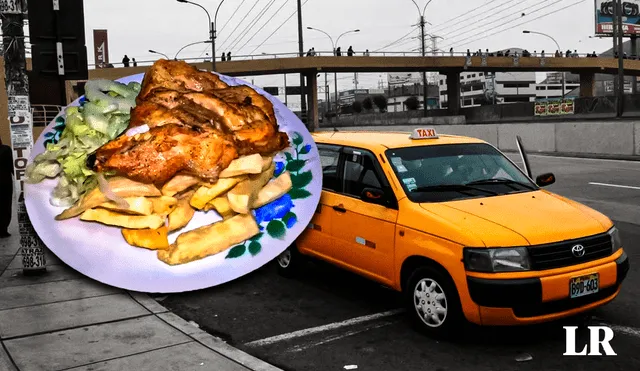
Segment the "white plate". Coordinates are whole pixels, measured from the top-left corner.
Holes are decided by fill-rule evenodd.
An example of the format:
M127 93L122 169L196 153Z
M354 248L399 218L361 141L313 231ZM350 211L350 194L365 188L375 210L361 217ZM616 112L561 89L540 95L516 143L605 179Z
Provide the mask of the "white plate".
M158 260L156 252L132 246L126 243L119 228L73 219L58 222L53 218L65 208L52 206L49 201L52 189L56 186L58 179L49 179L37 184L25 184L25 202L30 219L36 231L48 248L64 262L84 275L106 284L132 291L165 293L191 291L216 286L248 274L272 260L285 250L304 230L312 219L321 195L322 173L318 150L309 132L299 118L277 99L258 88L239 79L220 75L222 79L230 85L248 85L266 97L273 103L280 130L288 133L291 146L275 157L277 173L284 167L291 171L294 187L287 195L255 211L256 219L265 233L254 242L247 241L243 247L234 247L200 260L177 266L170 266ZM221 220L220 216L214 211L197 213L189 225L182 230L168 235L172 243L179 233ZM35 143L28 162L45 150L45 140L56 135L55 119L46 128ZM141 82L144 74L139 74L116 80L125 83L133 81ZM269 231L284 230L284 235L278 236L266 232L270 222ZM81 97L70 105L79 106Z

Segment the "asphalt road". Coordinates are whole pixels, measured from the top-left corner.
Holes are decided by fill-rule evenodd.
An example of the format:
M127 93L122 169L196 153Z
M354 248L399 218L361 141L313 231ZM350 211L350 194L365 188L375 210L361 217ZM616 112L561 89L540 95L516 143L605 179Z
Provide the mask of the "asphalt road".
M640 162L634 162L530 156L534 175L553 171L558 182L547 189L588 205L606 214L614 220L620 228L624 244L632 263L630 272L619 297L610 304L584 316L543 325L511 328L473 328L456 342L444 342L425 337L410 327L403 314L396 311L401 307L399 295L378 285L324 264L310 263L304 275L294 280L282 278L276 272L274 265L268 265L236 281L211 289L159 297L159 301L182 317L194 321L204 329L227 340L231 344L286 370L314 371L341 370L350 365L356 365L358 370L598 370L640 370L640 289L637 285L640 281L640 217ZM606 324L614 329L615 336L611 344L618 356L565 357L565 336L563 326L572 325L580 326L577 337L578 351L588 343L588 324Z

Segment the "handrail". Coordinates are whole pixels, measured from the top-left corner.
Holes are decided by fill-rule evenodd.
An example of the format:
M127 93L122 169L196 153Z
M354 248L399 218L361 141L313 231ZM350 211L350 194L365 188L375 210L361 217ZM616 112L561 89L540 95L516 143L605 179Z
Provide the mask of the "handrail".
M490 52L490 57L483 51L481 55L476 52L472 52L468 56L466 51L462 52L436 51L438 52L428 52L423 58L436 57L478 57L487 56L487 58L513 58L513 55L497 57L495 52ZM360 50L361 51L354 51L354 56L358 57L367 56L398 57L406 57L413 56L422 58L421 51L388 51L368 52ZM280 58L294 58L299 57L299 53L295 52L285 52L283 53L264 53L253 55L243 55L231 56L231 61L244 60L254 60ZM550 53L545 53L545 58L583 58L588 57L591 53L579 53L566 57L563 52L561 57L554 57L555 52ZM191 57L189 58L178 58L180 60L192 63L197 62L211 62L210 57ZM316 51L315 57L334 56L334 51ZM137 66L150 66L158 59L137 61ZM541 53L532 54L528 57L524 57L519 53L519 58L541 58ZM110 63L115 67L124 67L124 63ZM89 64L90 69L95 69L97 64ZM349 57L346 53L342 53L340 57ZM634 58L630 57L627 59L638 59L638 57ZM218 62L223 63L219 57ZM306 56L301 58L313 57L304 55ZM599 55L598 58L606 58ZM613 56L609 56L608 58L613 58Z

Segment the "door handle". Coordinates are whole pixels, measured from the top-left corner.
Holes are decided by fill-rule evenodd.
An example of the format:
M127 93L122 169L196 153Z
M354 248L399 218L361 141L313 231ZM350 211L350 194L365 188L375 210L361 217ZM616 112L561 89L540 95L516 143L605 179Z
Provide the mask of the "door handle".
M335 205L337 206L333 206L333 209L338 212L343 213L345 213L347 210L341 205Z

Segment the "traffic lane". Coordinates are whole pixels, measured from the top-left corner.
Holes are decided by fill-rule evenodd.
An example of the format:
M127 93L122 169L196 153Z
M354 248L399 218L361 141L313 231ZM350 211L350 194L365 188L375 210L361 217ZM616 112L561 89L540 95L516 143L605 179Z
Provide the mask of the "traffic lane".
M331 337L344 338L357 338L364 327L363 337L372 331L382 331L400 326L386 323L399 317L386 317L354 328L350 326L331 329L331 325L365 315L371 315L402 307L401 295L355 275L323 263L314 262L306 264L303 275L296 279L286 279L277 275L274 264L270 264L253 273L219 287L187 293L168 295L161 303L183 318L194 321L205 330L256 356L277 364L287 369L305 352L289 352L278 359L278 354L293 347L304 347ZM640 270L632 258L631 268L620 295L611 303L591 313L598 319L607 323L640 329L640 316L637 310L640 306L638 283L640 279ZM623 241L637 241L640 237L640 228L636 225L618 222ZM327 328L311 337L294 337L287 334L317 326L323 326ZM282 334L283 341L266 346L253 346L246 344L270 338ZM494 337L491 329L477 329L476 337L486 339ZM530 326L533 335L546 333L548 325ZM627 253L632 256L640 255L638 245L626 246ZM398 336L409 334L414 330L405 326ZM421 357L419 352L406 357ZM395 352L402 352L405 346L400 346ZM517 327L512 330L516 333L524 328ZM310 363L319 361L310 356ZM350 353L346 351L344 360L348 359ZM384 325L377 330L376 325ZM406 344L409 349L414 345ZM313 352L312 346L307 351Z
M606 306L599 308L594 311L594 315L608 323L618 325L640 328L640 225L616 221L615 222L620 231L621 237L625 251L629 258L630 264L630 269L627 277L623 283L621 291L619 295L613 302Z
M565 195L569 197L576 196L601 201L622 201L626 203L640 206L640 162L620 161L616 162L608 160L559 158L548 156L537 156L529 155L531 171L534 177L541 174L551 172L556 176L556 183L548 187L550 191ZM510 153L509 157L522 169L522 161L519 156ZM614 186L629 186L636 187L639 189L630 189ZM612 186L589 184L591 183L604 183Z
M275 264L269 264L245 276L220 286L208 289L164 296L161 304L170 309L183 318L194 321L205 330L226 340L233 344L243 344L251 341L294 331L341 321L352 318L387 311L401 307L401 301L396 293L373 282L326 264L318 262L306 263L305 272L295 279L288 279L278 275Z
M249 351L268 362L284 366L286 370L322 371L343 369L345 365L357 365L360 370L380 371L397 369L402 370L484 370L488 371L505 370L586 370L591 371L608 370L640 370L640 356L637 351L640 341L638 337L618 333L610 343L617 356L575 357L563 356L565 350L565 331L562 326L577 326L575 350L580 352L589 341L587 325L595 322L575 319L551 324L513 328L485 328L481 330L471 330L453 341L439 341L423 335L410 326L408 321L400 320L388 326L376 328L345 337L306 339L300 342L306 348L296 352L296 345L286 344L268 349L254 349ZM529 361L517 362L518 357L531 356Z

